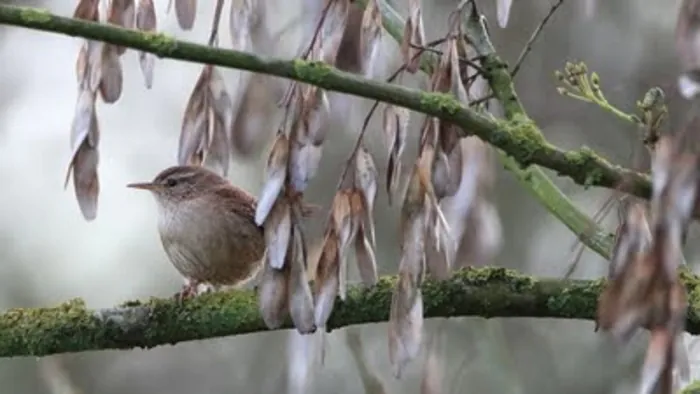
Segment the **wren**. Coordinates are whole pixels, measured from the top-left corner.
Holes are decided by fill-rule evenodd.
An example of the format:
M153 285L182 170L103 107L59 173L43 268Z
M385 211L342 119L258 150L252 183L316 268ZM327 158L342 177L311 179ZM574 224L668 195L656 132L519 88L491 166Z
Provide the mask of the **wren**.
M265 245L263 228L255 224L254 220L257 201L254 196L242 189L233 185L226 179L203 167L193 166L174 166L161 171L151 182L133 183L126 186L150 191L156 200L158 209L158 228L163 247L171 263L186 280L181 292L176 295L181 299L195 295L200 284L216 287L223 286L240 287L251 281L262 267Z

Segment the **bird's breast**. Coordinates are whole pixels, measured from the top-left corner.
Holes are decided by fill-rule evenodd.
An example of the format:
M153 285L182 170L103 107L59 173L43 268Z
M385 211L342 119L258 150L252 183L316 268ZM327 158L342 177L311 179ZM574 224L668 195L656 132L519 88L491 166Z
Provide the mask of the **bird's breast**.
M232 212L216 212L210 208L185 202L178 205L177 209L162 209L159 215L158 226L165 251L176 269L185 277L214 284L234 284L249 277L257 268L262 257L264 249L264 242L262 234L253 221Z

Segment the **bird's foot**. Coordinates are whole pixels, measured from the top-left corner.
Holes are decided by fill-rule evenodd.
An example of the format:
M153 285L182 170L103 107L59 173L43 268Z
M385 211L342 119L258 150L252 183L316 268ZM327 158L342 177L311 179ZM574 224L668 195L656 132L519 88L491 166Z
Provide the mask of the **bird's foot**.
M194 297L198 294L197 287L198 289L198 282L188 282L184 284L180 292L177 292L174 296L175 300L181 305L186 299L190 299Z

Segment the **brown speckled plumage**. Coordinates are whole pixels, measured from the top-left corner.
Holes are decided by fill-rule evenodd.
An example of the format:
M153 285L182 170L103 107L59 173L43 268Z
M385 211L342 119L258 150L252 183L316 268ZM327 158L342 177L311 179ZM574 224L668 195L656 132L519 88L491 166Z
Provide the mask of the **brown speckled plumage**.
M240 285L252 278L261 266L265 247L262 228L254 223L256 200L254 196L232 184L217 174L203 167L175 166L164 170L148 183L132 184L131 187L151 190L158 204L158 228L164 249L173 265L190 283L189 287L202 283L214 285Z

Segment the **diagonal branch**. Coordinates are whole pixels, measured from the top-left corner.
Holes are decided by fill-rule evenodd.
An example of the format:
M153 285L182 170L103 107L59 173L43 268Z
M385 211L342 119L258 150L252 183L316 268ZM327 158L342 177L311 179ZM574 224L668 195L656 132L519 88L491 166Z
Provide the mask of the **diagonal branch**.
M612 248L613 235L603 229L571 202L569 198L554 184L541 168L534 166L524 168L514 159L500 151L499 159L506 169L513 174L520 184L534 196L545 208L565 225L587 246L600 255L607 259ZM505 109L506 116L510 119L527 115L515 92L510 74L506 67L496 55L495 50L488 37L484 23L472 13L466 21L465 31L468 32L473 45L484 58L484 63L490 66L485 74L492 90ZM379 1L383 20L383 26L397 42L401 42L405 23L399 14L383 1ZM427 73L431 73L438 60L434 53L423 53L421 60L421 69ZM366 6L367 0L356 0L361 6Z
M535 166L525 169L510 157L502 155L501 160L505 167L511 171L522 185L533 194L548 210L574 233L582 243L607 259L612 251L613 235L604 230L593 220L572 203L569 199L552 181L541 168ZM474 2L472 11L464 21L464 26L472 41L472 45L483 58L482 62L490 71L487 75L488 82L495 96L504 108L506 118L511 119L522 117L529 118L515 91L513 81L513 73L509 73L507 65L500 60L488 36L484 20L477 11Z
M251 290L208 293L186 301L181 306L173 299L153 299L143 302L133 301L116 308L97 310L88 310L81 300L70 301L53 308L16 309L0 314L0 357L27 356L43 356L51 354L92 350L146 348L187 341L268 331L259 314L255 293ZM425 317L481 316L485 318L506 317L528 317L582 319L590 320L594 317L598 296L604 281L537 279L502 268L471 268L456 272L452 278L445 281L428 280L423 286ZM328 330L353 325L387 321L392 292L396 277L383 277L377 285L370 288L351 287L344 303L338 299L328 324ZM684 272L682 277L691 297L686 329L691 334L700 333L700 311L692 298L700 294L700 278ZM293 328L290 321L281 328Z

